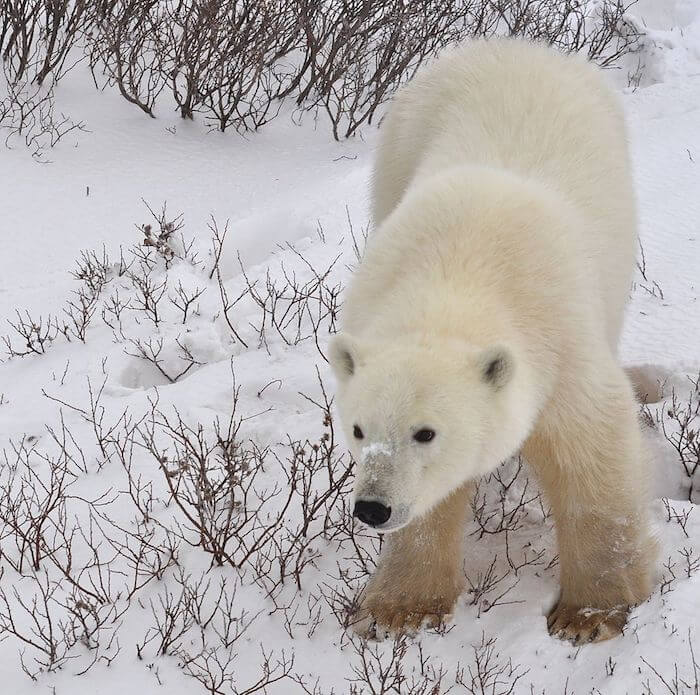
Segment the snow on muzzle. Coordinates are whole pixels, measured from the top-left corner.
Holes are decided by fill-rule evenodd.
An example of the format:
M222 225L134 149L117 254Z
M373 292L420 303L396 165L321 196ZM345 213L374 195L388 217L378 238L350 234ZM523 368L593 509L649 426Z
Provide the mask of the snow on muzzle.
M412 495L407 495L407 483L405 471L395 465L392 448L383 444L370 444L361 450L355 478L353 515L366 525L379 531L388 532L394 531L406 525L410 520L410 514Z

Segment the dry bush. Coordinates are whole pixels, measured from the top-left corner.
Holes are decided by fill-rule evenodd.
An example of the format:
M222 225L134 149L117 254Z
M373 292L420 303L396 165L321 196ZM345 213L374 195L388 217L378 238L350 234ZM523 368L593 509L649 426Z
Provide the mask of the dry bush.
M109 491L89 500L77 493L77 483L89 470L83 446L61 418L61 429L46 428L52 448L46 450L36 447L36 437L26 437L12 446L12 454L4 452L4 464L0 469L0 530L0 573L12 578L12 590L9 582L0 586L0 634L11 635L26 647L21 656L22 669L35 681L40 672L60 670L69 661L75 661L80 675L99 662L111 663L120 651L117 631L134 595L154 579L159 578L174 561L176 547L153 537L155 532L142 528L136 533L122 528L110 519L109 512L117 497Z
M277 114L279 107L274 105L274 99L279 91L279 81L273 65L284 53L289 40L290 16L273 4L244 0L210 1L186 0L175 5L168 5L167 24L163 50L172 92L182 117L192 119L197 112L203 112L207 122L222 132L232 126L236 131L256 130Z
M166 85L163 45L165 30L165 15L161 8L160 0L126 0L120 1L104 0L97 3L96 20L86 48L95 84L99 86L116 86L122 96L151 117L155 117L153 111L157 98Z
M335 139L352 136L364 122L370 123L377 108L411 75L424 59L458 36L452 29L455 22L455 4L442 2L408 3L386 0L379 2L359 0L355 2L299 3L300 19L306 38L303 70L293 83L298 85L297 105L321 105L329 115Z
M50 74L55 82L81 59L73 53L75 60L71 64L69 60L73 49L79 41L92 16L92 3L87 0L4 0L0 9L0 51L6 76L10 84L15 85L25 82L34 82L40 86Z
M549 518L551 512L545 505L540 492L526 475L522 458L519 456L506 462L493 472L476 483L472 504L474 530L471 534L479 539L486 535L502 537L505 545L505 558L510 569L517 576L521 568L543 564L544 550L536 550L529 545L523 546L518 554L511 546L511 539L513 535L528 525L534 523L540 524ZM492 569L482 576L477 576L474 580L467 578L474 594L483 595L497 587L507 574L498 579ZM514 585L497 599L489 599L495 606Z
M250 0L108 0L98 4L96 27L87 46L96 83L100 83L104 72L108 84L117 86L123 96L153 118L155 104L164 88L168 87L181 118L192 119L199 113L203 114L206 122L222 132L231 127L238 131L255 130L277 114L279 106L275 99L279 91L284 71L276 65L297 45L299 30L289 3L261 3Z
M632 289L639 287L650 296L660 300L664 300L664 293L661 287L657 281L649 277L648 273L644 248L639 239L639 258L636 264L637 270L642 280L636 280L633 284Z
M478 35L488 36L498 34L523 37L533 41L544 42L566 52L584 52L588 58L604 67L612 66L622 57L641 48L641 35L639 29L627 20L625 14L634 2L625 3L620 0L554 2L550 0L493 0L487 3L471 2L466 13L465 28L471 35L475 28Z
M377 645L355 637L349 641L353 652L353 660L350 666L353 676L349 679L350 685L349 695L363 695L368 692L374 695L389 695L394 692L403 695L430 695L450 692L452 687L446 687L447 676L442 665L435 667L429 658L423 656L419 644L420 668L416 668L414 659L407 658L411 644L407 636L398 636L392 640L390 649L384 649Z
M178 539L211 555L211 566L227 566L252 572L250 576L272 596L290 578L301 589L303 571L314 562L318 553L312 546L335 538L338 532L335 510L341 497L348 492L350 469L337 445L329 401L323 383L319 381L322 399L314 403L320 410L325 431L318 442L289 440L286 444L261 446L238 436L245 419L238 414L239 391L234 379L231 414L225 425L216 420L211 428L186 423L177 411L171 416L164 414L153 401L149 415L133 430L157 464L169 494L167 503L177 510L169 529ZM268 482L271 470L276 470L285 484ZM130 490L142 488L138 480L130 480ZM123 460L125 468L131 479L130 466ZM292 523L294 516L301 521Z
M362 125L373 123L379 107L429 58L446 46L468 36L512 35L548 43L564 51L584 52L601 66L615 66L624 55L642 49L640 31L626 16L627 6L620 0L561 2L554 0L457 0L410 3L400 0L324 0L318 3L307 0L101 0L8 0L0 10L0 46L9 82L14 88L10 101L15 107L27 101L26 89L18 89L18 85L41 84L50 75L54 84L69 67L87 53L96 86L115 86L124 98L152 117L164 91L170 92L180 116L190 120L200 113L207 124L221 131L232 128L239 132L256 130L278 114L284 97L293 97L302 111L326 111L336 139L356 134Z
M182 216L171 216L164 205L158 212L148 207L154 222L138 225L141 242L121 250L118 262L113 262L105 252L84 251L72 276L80 283L57 315L39 317L17 312L16 319L8 322L12 331L2 338L9 358L44 354L57 339L87 341L95 316L111 329L115 343L123 345L125 354L150 365L151 375L145 374L143 378L175 383L211 359L211 352L201 351L195 338L198 328L225 324L231 334L227 339L225 329L216 332L215 341L221 341L219 359L228 351L228 343L248 348L251 332L269 352L269 340L280 339L289 348L309 341L325 361L322 349L326 335L336 332L340 305L341 284L336 280L340 256L336 256L319 269L290 244L285 247L291 260L280 263L278 278L269 269L262 280L258 269L246 269L239 256L241 275L235 280L240 288L232 300L219 267L229 224L221 230L214 219L210 224L211 246L207 252L193 239L184 238Z
M46 162L46 151L56 145L69 133L86 130L84 123L75 121L63 113L57 114L55 108L55 84L53 80L43 86L25 79L14 82L8 74L8 64L3 64L2 76L0 74L0 89L4 84L6 94L0 99L0 131L4 132L4 143L9 149L18 141L28 148L33 158L41 163Z
M530 671L515 663L509 658L505 661L495 649L496 639L492 637L488 639L482 634L481 643L472 645L474 660L473 665L468 665L466 669L458 667L457 671L456 684L464 688L464 691L473 695L511 695L520 691L515 689L519 681Z
M695 654L692 632L689 628L687 639L689 660L685 665L689 669L686 674L684 668L679 668L678 662L674 662L672 674L663 674L645 658L641 657L642 661L654 675L654 682L661 684L662 689L660 692L670 695L695 695L700 692L700 665ZM644 685L643 695L655 695L648 679Z
M291 272L281 263L279 270L282 278L276 277L268 270L264 284L251 280L239 255L239 265L246 284L247 294L259 308L260 321L252 326L257 333L259 346L265 346L268 351L268 333L271 329L287 346L295 346L307 340L313 340L320 354L326 359L321 349L319 340L324 335L336 333L339 315L341 286L333 281L333 273L340 256L332 260L329 265L320 271L313 267L298 251L288 244L287 248L293 252L311 274L311 279L304 281L297 278L296 272Z
M8 322L14 333L4 336L3 339L8 357L20 357L44 354L60 334L67 340L77 339L84 343L86 339L86 332L97 310L104 288L113 280L113 272L104 248L100 257L93 251L83 251L72 276L81 283L66 302L62 310L63 318L57 316L33 317L27 312L15 312L16 320Z
M24 581L16 590L0 589L0 631L26 645L22 666L33 680L42 672L61 669L71 661L82 674L98 663L110 663L122 650L117 633L122 618L143 589L153 581L170 577L157 596L146 602L152 616L135 652L142 660L148 651L177 656L184 671L212 692L253 693L292 675L293 655L261 652L260 677L243 687L236 675L236 644L258 616L237 608L236 589L242 577L263 587L273 604L283 585L302 586L302 575L319 554L312 546L337 542L344 529L336 512L350 480L350 468L335 439L330 401L319 379L320 398L308 400L318 407L323 432L317 442L291 440L261 448L239 435L246 418L237 414L238 392L234 380L232 414L224 425L187 424L178 414L166 418L154 401L148 414L135 420L128 410L109 418L102 403L105 382L96 389L88 382L89 405L84 407L44 393L64 410L77 414L95 440L75 436L61 418L61 429L46 428L56 453L37 448L35 436L17 443L0 468L0 574L8 570ZM75 492L80 478L114 460L122 465L128 484L124 491L87 499ZM182 543L201 549L215 564L235 571L234 578L215 582L205 574L195 581L181 570L172 574ZM135 472L134 459L146 455L154 460L170 497L162 501L172 509L154 516L153 484ZM322 622L320 596L304 618L296 606L281 607L289 632L303 625L309 635ZM112 510L130 500L137 515L130 529L113 520ZM100 256L85 256L81 273L101 286ZM272 471L286 476L287 486L268 482Z
M676 452L684 477L683 484L687 491L687 497L690 502L696 501L698 484L696 478L700 470L700 374L695 378L690 380L691 387L687 399L683 402L674 388L670 403L665 402L658 411L657 418L663 435Z
M565 52L586 52L589 58L604 66L614 65L623 55L640 49L640 34L637 28L625 19L626 6L619 0L605 0L601 3L560 2L552 0L455 0L448 2L406 3L399 0L384 0L380 2L331 0L320 4L299 0L299 16L305 35L304 56L299 73L287 88L286 94L298 89L295 100L306 109L320 105L329 116L335 139L352 136L364 122L371 123L378 107L390 97L400 84L408 79L423 62L444 47L466 37L487 37L495 35L519 36L550 44Z
M356 2L299 3L301 24L306 38L302 68L292 84L297 86L296 103L307 109L315 105L322 106L329 116L335 138L351 136L366 121L371 122L375 110L442 40L442 33L451 22L449 3L401 3L385 0L379 3L360 0ZM447 16L446 26L432 33L425 19L433 19L433 12L437 21Z
M664 497L662 500L667 516L667 522L675 521L680 527L686 538L689 537L686 527L694 507L688 508L679 512L672 506L668 498Z
M54 146L68 133L84 129L83 123L74 121L64 114L56 114L54 92L58 80L81 60L81 52L73 50L82 39L83 31L90 21L91 3L86 0L5 0L0 5L0 58L2 62L2 73L0 77L0 130L5 131L5 144L9 147L18 141L30 149L32 156L39 161L45 161L45 151Z
M33 318L27 311L23 314L15 310L16 320L12 321L8 319L8 323L12 329L15 335L6 335L2 337L8 357L22 357L33 354L38 355L44 354L60 333L60 327L57 318L50 315L46 318L41 316ZM16 342L19 337L19 344Z

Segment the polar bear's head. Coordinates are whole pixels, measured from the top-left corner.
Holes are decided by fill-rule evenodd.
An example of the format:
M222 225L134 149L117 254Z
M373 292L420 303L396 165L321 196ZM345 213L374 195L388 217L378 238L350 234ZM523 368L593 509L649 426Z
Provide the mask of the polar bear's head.
M459 341L441 341L439 345L416 345L412 343L379 344L359 340L347 334L340 334L331 342L330 359L338 384L338 404L343 427L357 466L354 491L354 513L364 522L382 531L394 531L427 511L465 482L488 471L517 450L525 436L525 427L518 416L516 366L512 351L502 345L478 350Z

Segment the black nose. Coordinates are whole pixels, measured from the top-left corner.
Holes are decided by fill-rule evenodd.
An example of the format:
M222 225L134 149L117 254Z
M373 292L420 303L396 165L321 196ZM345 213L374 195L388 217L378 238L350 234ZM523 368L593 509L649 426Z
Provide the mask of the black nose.
M391 517L391 507L388 507L379 502L359 500L355 503L353 515L369 526L376 527L386 522Z

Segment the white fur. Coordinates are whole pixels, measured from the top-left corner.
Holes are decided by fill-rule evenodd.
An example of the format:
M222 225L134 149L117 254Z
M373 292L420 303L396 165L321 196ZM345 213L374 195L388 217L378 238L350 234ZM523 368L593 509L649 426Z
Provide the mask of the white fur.
M339 381L338 401L345 431L358 464L355 496L380 500L397 511L385 526L390 531L426 512L465 481L490 470L521 447L555 388L573 371L614 369L614 357L635 256L635 215L622 115L599 71L580 58L560 55L548 48L516 40L472 41L431 64L398 93L383 124L373 179L372 206L376 229L343 303L343 330L332 346L331 360ZM488 383L483 374L491 355L501 352L508 358L503 384ZM411 438L420 427L431 427L438 433L432 442L421 444ZM353 440L353 424L364 430L364 440Z

